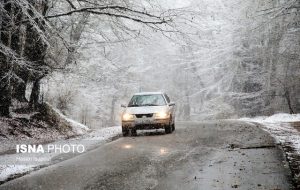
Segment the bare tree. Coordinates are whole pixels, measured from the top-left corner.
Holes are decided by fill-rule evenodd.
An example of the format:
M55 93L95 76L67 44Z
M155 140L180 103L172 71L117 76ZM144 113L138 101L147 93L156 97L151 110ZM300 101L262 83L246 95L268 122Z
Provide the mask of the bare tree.
M128 20L146 25L150 27L157 25L166 24L172 20L167 16L162 13L158 15L150 13L143 7L133 6L125 1L115 2L84 1L78 0L66 0L62 2L48 0L40 1L6 0L0 3L1 15L1 30L0 34L1 38L1 56L1 74L0 112L2 116L8 116L11 98L15 98L20 101L27 101L25 95L26 88L28 83L33 82L29 103L31 108L35 109L40 104L40 84L42 79L56 69L63 69L68 65L74 62L74 56L83 31L90 16L90 15L103 16L108 18L123 19ZM49 40L54 37L61 40L68 52L64 63L54 62L49 61L49 49L51 49L51 44ZM69 17L80 14L79 21L73 23L69 42L58 32L52 21L65 17ZM54 6L56 2L60 7L48 7L51 2ZM128 29L125 23L123 27Z

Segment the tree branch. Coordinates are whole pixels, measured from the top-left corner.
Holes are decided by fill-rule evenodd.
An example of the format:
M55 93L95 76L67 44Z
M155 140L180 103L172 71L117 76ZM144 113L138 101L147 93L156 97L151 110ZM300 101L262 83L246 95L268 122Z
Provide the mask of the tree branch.
M114 16L114 14L112 13L98 12L101 10L110 10L108 9L115 10L119 10L127 12L130 12L142 15L161 20L164 20L160 17L155 15L150 14L146 12L134 10L126 7L118 6L99 6L95 7L86 7L69 11L70 12L61 13L59 14L46 16L45 18L54 18L58 17L69 16L75 13L88 12L90 12L96 14L105 14L110 16Z
M76 9L77 9L73 3L69 0L66 0L71 7L71 8Z
M170 20L164 20L164 19L157 21L148 21L132 17L125 15L111 13L105 12L91 11L87 11L93 14L101 15L105 15L113 17L122 18L123 18L135 21L136 22L138 22L146 24L163 24L168 22Z

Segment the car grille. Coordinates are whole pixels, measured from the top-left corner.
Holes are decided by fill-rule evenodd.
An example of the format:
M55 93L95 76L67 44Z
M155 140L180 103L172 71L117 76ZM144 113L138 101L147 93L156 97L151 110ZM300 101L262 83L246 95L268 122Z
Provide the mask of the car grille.
M149 118L150 117L154 116L152 115L154 114L136 114L134 115L138 118L143 118L144 116Z

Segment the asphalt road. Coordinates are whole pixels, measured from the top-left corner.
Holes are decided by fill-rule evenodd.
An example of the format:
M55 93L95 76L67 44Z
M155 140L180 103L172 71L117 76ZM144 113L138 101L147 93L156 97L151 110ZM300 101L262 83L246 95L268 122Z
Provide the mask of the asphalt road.
M45 190L64 189L70 190L83 189L107 190L124 189L201 189L206 190L225 189L248 189L254 190L258 189L279 190L291 189L289 178L289 171L286 166L281 151L274 144L273 139L259 128L242 122L230 121L217 121L208 123L196 123L188 122L177 124L176 132L166 135L162 132L142 132L136 137L121 138L86 153L60 163L53 165L1 185L0 190L15 189L41 189Z

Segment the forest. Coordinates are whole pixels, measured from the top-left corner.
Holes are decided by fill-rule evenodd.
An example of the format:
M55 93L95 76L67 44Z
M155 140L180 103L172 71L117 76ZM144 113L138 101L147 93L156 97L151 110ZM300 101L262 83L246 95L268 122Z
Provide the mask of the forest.
M53 106L72 119L94 128L117 124L119 120L120 104L126 103L132 94L141 91L166 91L177 106L178 120L196 120L236 118L246 116L271 115L278 112L299 113L300 109L299 87L300 73L300 0L271 0L267 1L255 0L166 0L159 1L138 0L1 0L0 8L0 117L10 118L17 114L22 114L39 111L41 105L46 102Z

